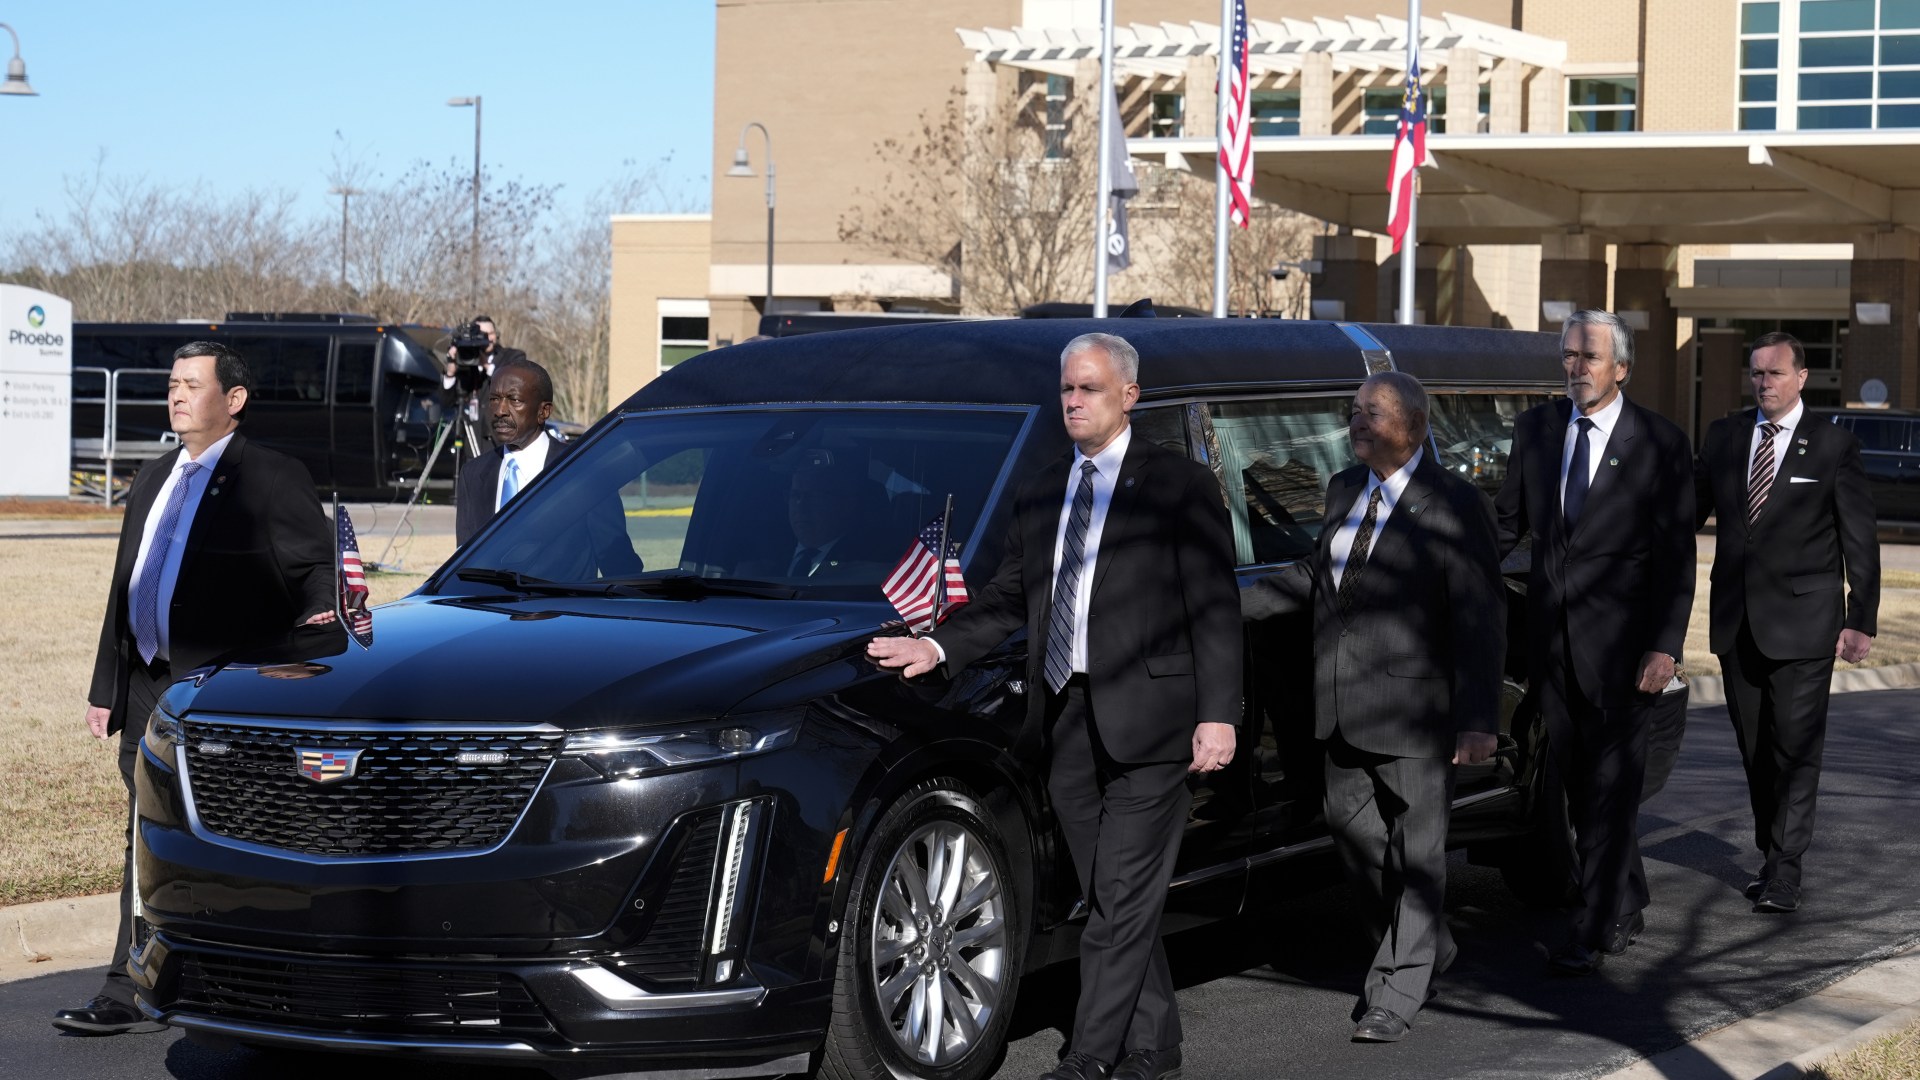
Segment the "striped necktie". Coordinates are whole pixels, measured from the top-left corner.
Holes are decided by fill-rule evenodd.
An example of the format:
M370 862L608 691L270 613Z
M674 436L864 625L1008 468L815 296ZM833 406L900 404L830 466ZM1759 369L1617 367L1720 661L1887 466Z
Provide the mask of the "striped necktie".
M1782 426L1771 422L1764 422L1758 426L1763 435L1751 466L1749 477L1749 506L1747 514L1747 523L1750 528L1756 521L1767 498L1775 478L1774 439Z
M1383 486L1377 484L1373 489L1362 521L1356 533L1338 585L1336 597L1339 611L1344 615L1350 607L1357 589L1357 585L1366 565L1372 539L1376 529L1379 509L1382 501Z
M131 627L142 662L151 664L158 652L159 590L162 574L179 530L186 497L193 478L203 467L200 463L188 461L184 464L168 498L139 577L130 591L131 609Z
M1075 614L1081 576L1084 570L1084 551L1094 500L1093 483L1096 470L1093 462L1087 459L1082 466L1082 476L1076 491L1056 573L1046 646L1045 676L1053 693L1060 693L1072 675L1072 655L1076 624Z

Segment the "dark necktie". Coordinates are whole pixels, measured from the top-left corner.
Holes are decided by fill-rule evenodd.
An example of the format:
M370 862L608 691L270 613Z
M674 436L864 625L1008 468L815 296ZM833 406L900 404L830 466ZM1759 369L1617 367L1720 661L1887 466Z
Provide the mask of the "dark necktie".
M1590 441L1589 434L1595 426L1593 421L1585 416L1576 421L1578 429L1565 481L1563 500L1563 519L1569 531L1576 525L1583 509L1590 485Z
M803 547L798 551L789 567L788 577L808 577L815 568L815 560L819 557L820 549Z
M1357 531L1338 586L1337 599L1339 610L1343 615L1347 612L1357 591L1357 584L1365 568L1372 539L1377 525L1378 513L1382 500L1383 487L1376 485L1369 499L1366 511Z
M192 478L204 466L194 462L186 462L170 493L139 576L130 591L131 623L136 645L143 662L151 664L158 651L158 612L159 588L163 570L180 525L184 504Z
M1084 569L1084 544L1090 527L1093 502L1094 463L1090 460L1083 462L1081 479L1075 494L1055 578L1046 647L1045 675L1052 693L1060 693L1072 674L1072 651L1075 635L1075 610L1081 576Z
M1775 479L1775 464L1774 439L1781 429L1780 425L1770 422L1763 422L1759 427L1762 438L1753 460L1749 476L1749 505L1746 524L1751 527L1757 519L1766 500Z

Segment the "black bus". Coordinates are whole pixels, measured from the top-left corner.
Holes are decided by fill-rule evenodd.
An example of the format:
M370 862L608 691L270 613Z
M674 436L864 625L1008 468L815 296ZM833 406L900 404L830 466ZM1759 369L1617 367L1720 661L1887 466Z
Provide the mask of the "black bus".
M446 335L440 328L376 323L371 317L352 315L230 313L223 322L127 323L76 323L74 329L73 435L77 446L99 444L106 426L110 380L119 398L113 440L122 447L155 447L171 430L164 405L166 375L101 374L137 370L167 372L174 350L192 341L213 340L235 349L250 365L257 382L244 426L249 438L294 456L306 465L319 489L366 498L381 498L416 480L429 457L441 411L441 379L435 344ZM450 450L434 466L432 483L452 482L453 464ZM140 458L137 450L118 459Z

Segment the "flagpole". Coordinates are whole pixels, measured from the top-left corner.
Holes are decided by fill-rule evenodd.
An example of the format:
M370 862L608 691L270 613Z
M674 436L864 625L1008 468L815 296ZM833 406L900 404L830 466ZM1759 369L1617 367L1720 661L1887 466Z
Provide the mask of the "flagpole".
M1398 322L1409 325L1414 322L1414 303L1417 266L1417 222L1418 218L1419 170L1423 162L1416 160L1413 167L1413 178L1409 186L1407 228L1402 240L1400 253L1399 312ZM1407 77L1410 89L1417 89L1421 75L1418 58L1418 46L1421 35L1420 0L1408 0Z
M332 496L332 519L335 533L333 547L333 564L335 612L339 627L347 630L350 626L345 606L344 571L340 542L340 501L337 489Z
M1228 234L1229 196L1228 185L1232 182L1226 167L1224 153L1217 149L1215 155L1216 172L1213 295L1212 316L1222 318L1227 316L1229 260ZM1234 17L1233 0L1221 0L1220 33L1216 110L1216 143L1223 147L1229 114L1229 57Z
M933 626L937 628L941 620L947 599L946 564L950 523L953 501L953 495L948 492L941 521L938 548L936 552L936 592L933 616Z
M1117 91L1114 87L1113 72L1114 37L1111 0L1101 0L1101 45L1097 189L1094 212L1094 291L1092 317L1105 318L1108 313L1108 258L1107 254L1108 214L1112 195L1111 138L1118 117L1109 114L1115 105Z

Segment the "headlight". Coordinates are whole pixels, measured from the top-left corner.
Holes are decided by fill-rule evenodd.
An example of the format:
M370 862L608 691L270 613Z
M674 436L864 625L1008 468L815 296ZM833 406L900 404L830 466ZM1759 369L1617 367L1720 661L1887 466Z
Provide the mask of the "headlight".
M151 755L170 766L175 766L175 749L184 743L184 731L182 721L157 707L148 718L143 744Z
M624 779L736 760L789 746L797 739L802 717L798 711L762 717L727 718L697 727L668 731L635 731L621 730L577 733L568 737L562 755L581 759L609 778Z

